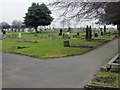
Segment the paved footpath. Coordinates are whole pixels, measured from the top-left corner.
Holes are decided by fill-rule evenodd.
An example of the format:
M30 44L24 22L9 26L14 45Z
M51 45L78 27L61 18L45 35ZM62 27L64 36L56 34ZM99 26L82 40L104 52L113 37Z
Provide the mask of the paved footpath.
M118 39L115 40L110 42L102 46L83 55L66 57L64 58L58 58L46 60L42 60L28 57L27 56L23 56L7 54L2 53L2 59L3 71L2 75L3 83L2 81L3 87L4 88L80 88L87 84L92 78L94 74L95 74L100 70L100 66L104 64L112 57L118 52Z

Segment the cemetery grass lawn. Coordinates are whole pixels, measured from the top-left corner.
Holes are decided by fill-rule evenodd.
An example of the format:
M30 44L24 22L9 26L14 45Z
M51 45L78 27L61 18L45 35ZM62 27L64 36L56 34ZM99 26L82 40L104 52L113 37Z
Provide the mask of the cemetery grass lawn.
M37 33L25 33L21 32L22 34L22 39L12 39L14 38L7 39L3 39L2 42L2 51L6 53L11 53L16 54L25 55L38 58L43 58L43 59L47 58L62 57L66 56L79 55L91 50L91 48L69 47L64 47L63 45L63 41L69 40L67 39L40 39L39 35L40 36L48 36L49 33L55 34L55 32L51 31L45 31L42 33L38 33L37 32L38 36L33 36ZM95 41L86 41L83 39L79 39L81 38L75 39L75 38L73 39L69 39L70 46L71 45L76 45L87 46L85 45L89 46L90 45L96 47L104 43L105 42L97 40ZM27 41L36 41L39 43L33 43L19 42L16 41L23 41L23 37L25 39L27 39ZM24 47L24 46L28 48L18 49L17 48L18 46L23 47ZM16 33L7 33L7 35L16 34L20 33L18 32ZM101 39L105 39L112 40L111 38L99 38ZM62 36L58 36L58 38L60 37ZM93 38L96 39L98 38Z
M110 72L101 71L96 75L95 75L93 80L89 83L88 82L88 86L89 86L92 87L90 86L95 87L107 87L116 88L120 88L120 72L112 72L108 71ZM111 79L104 79L106 78L113 78ZM115 80L113 79L116 78Z
M105 65L101 66L101 69L98 74L94 75L93 80L90 82L89 82L87 86L88 86L88 88L92 87L96 87L94 88L99 87L103 87L116 88L120 88L120 72L115 72L107 71L106 65L108 64L103 64Z
M18 54L30 56L40 58L45 58L56 57L60 57L74 55L82 54L83 53L90 50L90 48L76 48L68 47L64 47L63 44L64 39L57 39L53 40L47 39L38 40L36 41L40 43L30 43L18 42L16 42L20 40L15 39L9 39L7 40L3 40L2 47L3 52L9 53L13 53ZM68 40L70 41L70 45L89 45L96 46L103 43L99 42L88 42L78 39L70 39L72 40ZM28 48L21 49L17 49L17 46L28 46ZM30 40L33 41L35 40Z

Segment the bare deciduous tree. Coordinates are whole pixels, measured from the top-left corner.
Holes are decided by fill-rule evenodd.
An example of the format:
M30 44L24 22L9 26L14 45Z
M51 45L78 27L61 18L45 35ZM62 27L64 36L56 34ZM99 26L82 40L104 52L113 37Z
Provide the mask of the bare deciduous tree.
M86 19L97 19L101 22L103 22L109 24L113 24L117 25L119 33L120 35L120 7L119 9L120 5L120 2L81 2L81 0L77 0L77 3L76 1L68 0L69 1L65 0L61 0L54 2L49 5L51 5L58 8L58 9L63 10L64 10L60 17L65 17L63 16L67 17L67 19L71 20L75 19L79 21L79 20L83 19L81 20Z
M16 29L20 30L21 26L22 26L22 22L17 20L14 20L12 23L12 27Z

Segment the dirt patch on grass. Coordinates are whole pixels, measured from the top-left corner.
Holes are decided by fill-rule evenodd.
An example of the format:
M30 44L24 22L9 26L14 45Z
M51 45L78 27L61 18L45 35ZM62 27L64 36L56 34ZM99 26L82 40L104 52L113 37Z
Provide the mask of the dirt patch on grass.
M16 41L18 42L29 43L39 43L36 41Z

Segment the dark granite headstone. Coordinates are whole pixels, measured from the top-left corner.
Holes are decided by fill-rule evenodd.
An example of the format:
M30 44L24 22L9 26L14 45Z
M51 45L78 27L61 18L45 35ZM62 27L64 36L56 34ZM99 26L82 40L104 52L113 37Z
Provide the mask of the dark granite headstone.
M103 32L101 32L101 36L103 36Z
M99 34L95 33L95 37L98 37L98 35Z
M22 29L22 32L24 32L24 29Z
M63 30L61 28L60 30L61 34Z
M79 37L79 32L77 34Z
M3 34L6 34L6 32L7 31L3 30Z
M65 34L63 32L63 38L65 38Z
M3 30L2 28L1 32L5 31Z

